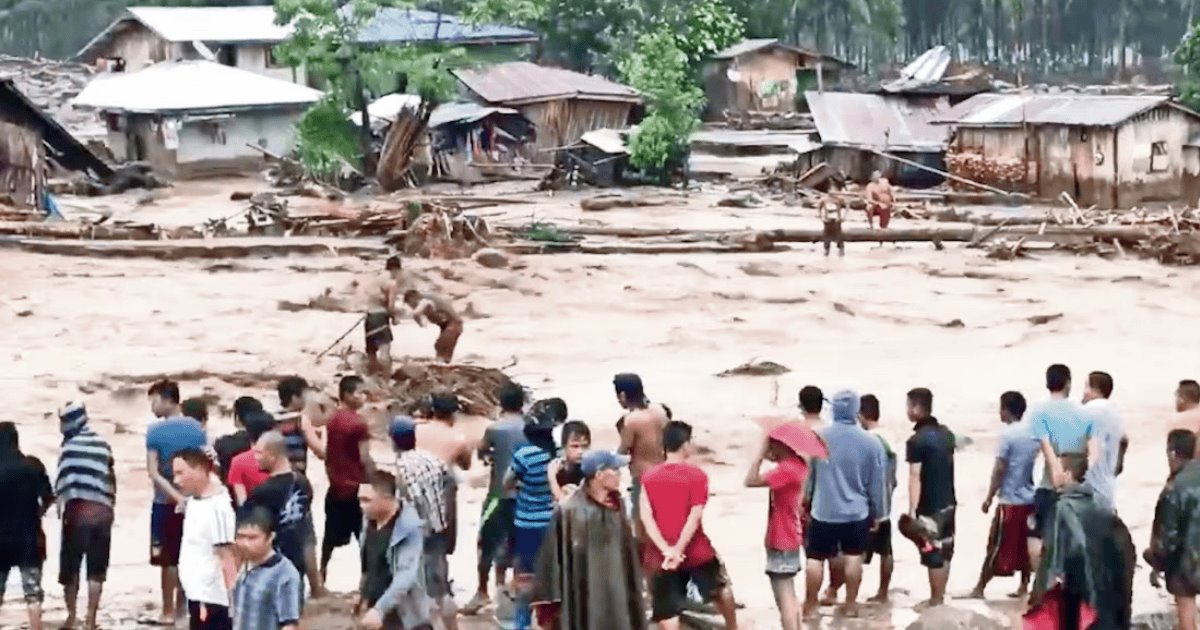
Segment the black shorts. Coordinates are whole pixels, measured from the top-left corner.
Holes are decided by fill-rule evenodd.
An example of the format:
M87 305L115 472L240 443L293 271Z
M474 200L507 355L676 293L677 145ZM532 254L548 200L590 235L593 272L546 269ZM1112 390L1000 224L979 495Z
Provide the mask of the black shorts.
M932 569L941 568L950 563L954 555L956 526L955 521L955 507L949 507L931 515L919 515L931 519L936 527L937 531L934 549L930 552L920 554L922 565Z
M64 585L77 583L82 566L86 555L86 575L89 582L104 583L110 563L112 523L88 525L63 521L60 555L59 583Z
M188 600L187 604L189 615L189 630L232 630L233 626L229 607Z
M511 563L512 534L515 511L515 499L508 498L486 500L484 510L484 519L481 524L479 536L479 569L485 571L493 566L508 567Z
M1039 488L1035 491L1033 504L1034 508L1029 527L1029 537L1038 539L1042 538L1046 523L1053 518L1059 496L1058 492L1052 489Z
M724 566L717 557L709 562L696 567L660 572L654 575L651 580L652 613L651 620L655 622L676 618L683 612L688 601L688 583L694 583L705 602L712 602L729 584L729 579Z
M892 538L892 525L890 520L881 523L875 531L870 532L864 555L864 562L869 564L876 554L884 558L888 558L893 555Z
M858 522L842 523L828 523L816 520L811 520L806 536L805 552L808 559L817 560L829 560L839 555L856 556L862 555L867 547L872 522L869 518Z
M385 312L367 313L364 323L365 343L367 354L373 354L381 345L390 344L393 340L390 315Z
M349 544L352 536L358 540L363 528L363 516L360 504L357 497L350 499L339 499L327 494L325 498L325 509L324 546L340 547Z

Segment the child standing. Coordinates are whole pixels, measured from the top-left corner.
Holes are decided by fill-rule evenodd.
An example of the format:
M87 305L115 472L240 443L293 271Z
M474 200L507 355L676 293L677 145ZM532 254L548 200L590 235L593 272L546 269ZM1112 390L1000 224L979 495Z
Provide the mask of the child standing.
M584 454L590 448L591 440L590 429L583 421L573 420L561 425L561 455L549 463L547 470L550 487L556 503L560 503L568 498L570 494L581 486L584 478L580 464Z

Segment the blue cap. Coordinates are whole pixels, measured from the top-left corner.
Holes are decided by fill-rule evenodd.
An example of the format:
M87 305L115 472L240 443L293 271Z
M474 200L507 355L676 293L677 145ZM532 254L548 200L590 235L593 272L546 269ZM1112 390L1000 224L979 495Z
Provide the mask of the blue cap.
M581 470L586 477L591 477L601 470L610 469L619 469L628 465L630 461L630 457L605 450L592 450L585 453L582 458L580 466Z
M399 415L393 418L389 425L389 435L394 440L405 437L415 436L416 424L410 416Z

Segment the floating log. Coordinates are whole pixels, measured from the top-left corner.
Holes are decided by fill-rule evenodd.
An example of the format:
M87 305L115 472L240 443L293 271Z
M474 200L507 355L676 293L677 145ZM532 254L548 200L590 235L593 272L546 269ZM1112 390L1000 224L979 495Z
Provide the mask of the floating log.
M24 239L8 242L19 248L37 253L83 256L102 258L151 258L163 260L196 259L227 259L297 255L367 256L388 254L390 248L376 241L287 237L276 238L234 237L229 238L140 241L85 241Z
M155 240L161 238L157 227L149 224L134 226L104 225L89 225L65 223L24 222L6 222L0 222L0 235L47 239L106 240Z
M633 207L664 206L670 204L677 200L665 197L648 197L625 195L601 195L580 200L580 208L585 211L601 211L619 207Z

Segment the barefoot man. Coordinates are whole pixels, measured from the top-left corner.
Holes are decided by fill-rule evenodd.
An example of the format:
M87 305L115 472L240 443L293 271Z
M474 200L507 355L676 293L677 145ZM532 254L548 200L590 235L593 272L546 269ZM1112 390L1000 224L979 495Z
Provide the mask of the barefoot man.
M871 183L866 186L867 206L867 216L869 224L872 229L875 227L874 218L879 217L879 227L886 230L890 223L891 215L894 203L894 194L893 189L888 179L884 177L880 171L872 172Z
M411 289L404 292L404 302L411 308L414 320L423 327L427 321L437 325L441 331L434 345L437 359L445 363L450 363L459 339L463 331L463 321L448 300L433 294L424 294Z
M364 322L366 351L368 359L368 370L374 374L390 374L391 363L390 346L393 339L391 325L399 320L395 305L396 299L408 286L398 255L387 258L385 267L386 275L370 281L367 286L367 311Z

